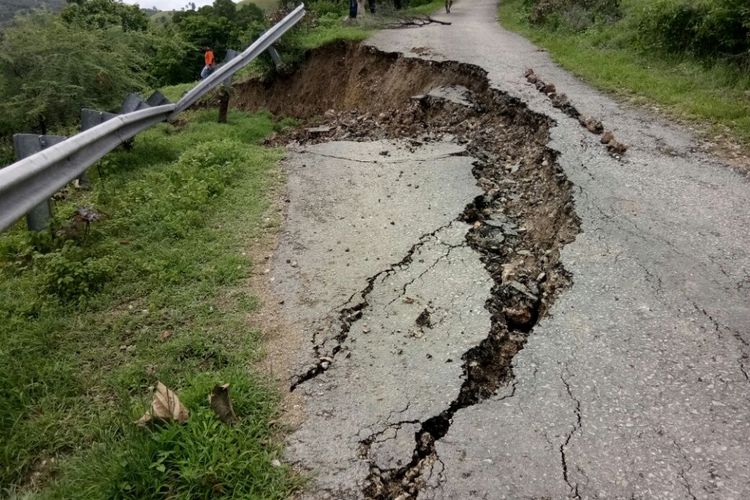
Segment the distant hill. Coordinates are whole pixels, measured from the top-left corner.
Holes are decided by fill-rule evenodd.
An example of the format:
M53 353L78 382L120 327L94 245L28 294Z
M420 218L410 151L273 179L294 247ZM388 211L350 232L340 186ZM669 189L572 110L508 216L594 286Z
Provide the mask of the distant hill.
M8 24L18 12L35 8L39 8L46 7L54 11L60 11L66 4L66 0L0 0L0 25Z

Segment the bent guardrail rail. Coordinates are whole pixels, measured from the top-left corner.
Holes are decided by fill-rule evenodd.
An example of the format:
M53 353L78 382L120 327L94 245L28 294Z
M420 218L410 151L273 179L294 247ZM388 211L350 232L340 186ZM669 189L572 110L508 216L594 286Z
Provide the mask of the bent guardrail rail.
M244 51L229 61L185 94L178 102L147 107L111 117L107 116L106 120L63 141L45 148L10 165L0 169L0 231L4 230L42 203L67 184L80 176L98 160L119 145L157 123L173 118L186 109L209 91L218 86L262 53L304 16L304 4L301 4L277 24L266 32Z

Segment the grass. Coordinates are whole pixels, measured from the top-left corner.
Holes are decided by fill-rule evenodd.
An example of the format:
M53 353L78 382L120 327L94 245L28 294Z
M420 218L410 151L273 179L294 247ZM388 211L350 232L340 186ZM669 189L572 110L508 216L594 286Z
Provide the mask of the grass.
M186 93L199 83L198 81L195 82L183 83L159 88L158 90L168 99L172 102L176 102Z
M266 380L254 373L251 364L261 356L260 332L249 329L245 317L260 306L245 282L253 264L246 252L250 242L273 228L265 218L269 204L268 194L279 182L279 152L259 146L256 142L283 125L266 114L230 113L230 125L215 124L215 111L187 112L187 122L177 127L163 123L138 136L131 152L117 151L107 156L92 173L94 188L90 191L67 191L67 199L57 203L55 225L65 236L33 235L18 226L0 236L0 495L29 494L43 498L285 498L299 483L285 466L272 466L281 449L270 422L277 416L277 395ZM132 424L149 406L151 389L158 379L177 392L192 414L186 425L169 424L147 430ZM242 421L232 428L219 422L208 407L207 396L213 384L230 382L234 407ZM104 216L85 234L67 222L77 206L92 206Z
M348 24L344 22L344 14L339 12L331 12L316 17L314 25L305 25L294 34L291 43L299 50L311 50L338 41L362 41L372 34L376 27L372 17L366 17L355 24Z
M428 3L421 5L413 7L409 7L405 12L409 15L428 15L433 14L439 10L444 9L445 5L445 0L435 0Z
M714 133L728 132L740 142L750 146L750 75L728 65L718 62L710 64L682 56L667 55L661 52L639 50L628 43L628 11L641 5L641 0L630 0L623 3L626 19L612 25L596 25L582 32L550 29L532 26L527 22L522 0L504 0L500 6L500 22L507 28L522 34L549 51L552 58L562 66L597 87L631 98L639 103L656 104L671 115L705 125Z

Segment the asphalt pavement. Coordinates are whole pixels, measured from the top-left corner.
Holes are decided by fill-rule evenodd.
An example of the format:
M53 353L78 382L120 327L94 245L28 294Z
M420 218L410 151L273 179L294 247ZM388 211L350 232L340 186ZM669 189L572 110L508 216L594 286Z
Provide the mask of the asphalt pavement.
M536 326L513 363L514 381L491 398L457 412L446 435L436 443L437 459L425 476L419 498L750 498L750 185L747 178L709 154L689 131L592 89L553 63L545 52L497 24L497 3L490 0L458 0L450 13L435 16L452 24L379 32L366 42L380 49L415 57L471 63L485 68L494 87L523 100L531 109L555 119L550 147L560 152L558 161L574 187L576 212L581 220L581 234L563 249L562 262L574 281ZM275 291L284 301L284 314L305 339L299 358L300 368L326 356L326 370L297 386L305 405L305 422L289 438L287 459L310 472L309 498L362 498L373 463L382 469L404 466L411 460L419 423L443 410L461 388L461 355L487 335L490 314L483 308L492 284L476 253L465 245L466 225L454 221L469 200L481 193L471 174L472 159L454 142L409 147L406 142L333 142L291 149L286 164L289 205L279 247L272 267ZM580 111L598 119L630 148L621 161L610 156L595 137L557 109L523 77L527 67L565 93ZM426 310L430 316L430 328L422 328L417 319Z

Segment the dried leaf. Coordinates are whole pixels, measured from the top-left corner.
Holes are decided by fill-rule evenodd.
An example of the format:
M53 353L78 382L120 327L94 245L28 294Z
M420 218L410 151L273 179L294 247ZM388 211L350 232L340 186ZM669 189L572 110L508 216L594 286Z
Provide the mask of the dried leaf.
M143 426L153 421L166 422L174 422L185 423L189 417L189 411L179 400L176 394L162 383L157 382L151 407L136 423Z

